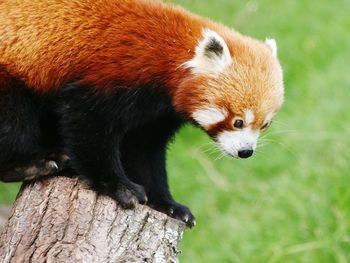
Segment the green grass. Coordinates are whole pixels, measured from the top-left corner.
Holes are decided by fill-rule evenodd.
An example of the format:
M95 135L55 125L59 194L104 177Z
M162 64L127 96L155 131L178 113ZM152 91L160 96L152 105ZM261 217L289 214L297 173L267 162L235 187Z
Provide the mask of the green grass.
M210 141L207 136L195 128L188 126L183 129L170 149L168 167L171 187L177 199L190 206L197 219L197 227L185 233L182 246L181 262L258 262L313 262L317 263L350 262L350 138L350 76L349 72L350 52L350 6L348 0L339 0L333 3L325 0L316 1L268 0L257 1L207 0L177 0L179 4L195 12L234 27L245 34L262 39L269 35L277 39L280 59L285 72L286 103L266 136L272 141L263 147L255 157L243 161L224 158L216 161L217 154L205 153L210 145L202 146ZM0 202L9 202L14 199L16 186L0 184Z

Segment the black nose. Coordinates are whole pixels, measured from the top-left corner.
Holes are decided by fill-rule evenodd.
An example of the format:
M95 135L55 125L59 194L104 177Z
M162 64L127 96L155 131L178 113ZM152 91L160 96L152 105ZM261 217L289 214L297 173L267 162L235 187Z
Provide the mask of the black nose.
M253 150L240 150L242 151L238 151L238 156L241 158L247 158L251 156L252 156L253 152Z

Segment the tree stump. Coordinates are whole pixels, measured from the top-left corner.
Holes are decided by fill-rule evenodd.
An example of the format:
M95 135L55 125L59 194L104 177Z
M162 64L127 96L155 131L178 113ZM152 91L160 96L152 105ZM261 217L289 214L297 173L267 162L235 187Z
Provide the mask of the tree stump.
M177 257L179 253L178 245L186 225L146 206L138 205L135 210L124 210L113 200L105 196L98 195L80 180L63 177L53 177L48 179L24 184L17 198L8 221L0 238L0 263L47 262L89 262L178 262Z
M2 227L7 221L8 215L10 214L10 210L11 211L9 206L1 205L0 206L0 233L2 228Z

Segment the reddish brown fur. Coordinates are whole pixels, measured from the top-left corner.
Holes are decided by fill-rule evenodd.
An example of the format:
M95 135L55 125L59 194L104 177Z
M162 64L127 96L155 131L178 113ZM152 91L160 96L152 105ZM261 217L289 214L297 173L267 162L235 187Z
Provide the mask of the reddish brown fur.
M63 83L78 79L85 83L102 89L113 86L114 84L132 86L152 82L158 82L173 86L177 85L184 74L184 70L178 69L179 65L193 56L193 52L201 33L202 25L209 23L180 9L152 1L92 0L81 1L73 0L5 0L0 3L0 63L6 66L9 71L18 75L30 86L43 91L60 87Z
M261 105L261 98L266 92L266 87L256 87L261 80L261 75L277 67L278 63L272 56L265 44L241 35L223 26L201 18L182 9L155 1L139 0L3 0L0 3L0 65L4 66L8 72L24 81L26 85L43 92L59 88L66 83L78 80L82 83L105 91L116 86L134 87L139 85L152 83L163 84L174 99L175 106L179 111L190 113L205 104L214 103L208 99L214 96L220 100L215 102L236 114L240 114L245 105L253 107L256 114L262 115L275 106L276 101L271 101L271 106ZM233 65L225 72L217 76L194 75L181 65L194 56L195 48L202 35L203 28L214 30L224 38L233 57ZM272 86L274 81L272 77L263 81ZM238 102L237 93L246 100ZM280 84L278 76L275 87ZM251 91L246 87L252 87ZM247 101L246 96L251 97Z
M255 119L251 126L252 130L258 130L263 123L265 117L270 113L277 113L283 102L283 88L282 71L277 59L272 56L270 51L263 43L247 38L239 36L226 40L233 56L233 62L231 66L220 74L216 74L203 76L197 76L186 79L177 91L175 100L178 104L178 108L184 108L184 112L194 112L200 107L214 105L218 108L224 109L229 113L225 120L210 127L209 133L214 135L223 130L235 130L232 124L235 116L244 120L245 110L249 109L254 113ZM237 40L234 46L232 40Z

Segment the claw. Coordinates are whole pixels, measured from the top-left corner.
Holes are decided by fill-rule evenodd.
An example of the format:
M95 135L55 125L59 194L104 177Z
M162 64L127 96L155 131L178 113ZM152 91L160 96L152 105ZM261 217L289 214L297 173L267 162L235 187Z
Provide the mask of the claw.
M144 196L144 200L140 201L140 203L146 205L148 203L148 199L147 196Z
M49 161L48 164L49 166L54 168L57 169L58 169L58 166L56 162L54 161Z
M191 212L187 207L177 203L175 201L169 202L164 205L160 206L154 205L152 207L152 202L150 206L157 210L166 214L171 217L181 221L185 223L187 227L192 228L195 224L195 219Z
M64 154L65 155L61 155L61 159L62 161L66 161L70 160L69 156Z
M134 209L138 203L143 204L147 203L147 197L145 193L144 188L135 184L130 184L129 187L128 187L124 185L119 185L116 190L113 196L119 203L124 209Z
M184 222L187 223L188 223L189 219L189 215L185 215L183 219Z

